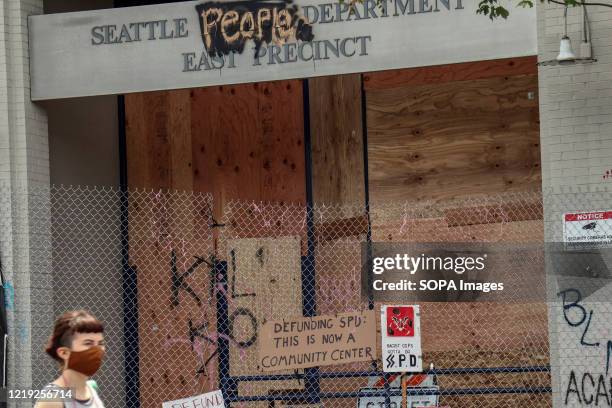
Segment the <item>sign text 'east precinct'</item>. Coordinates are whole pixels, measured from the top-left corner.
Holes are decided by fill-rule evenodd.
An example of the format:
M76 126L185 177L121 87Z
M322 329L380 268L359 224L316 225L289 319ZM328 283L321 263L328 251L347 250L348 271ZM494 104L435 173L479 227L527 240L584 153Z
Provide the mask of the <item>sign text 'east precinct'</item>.
M496 25L475 13L476 0L376 0L329 2L313 0L222 1L204 1L199 0L123 8L29 16L31 99L36 100L137 92L325 76L500 58L535 55L535 28L529 29L535 21L534 12L517 10L511 21Z
M346 2L306 5L300 8L282 1L272 2L247 1L229 2L208 2L196 6L200 27L199 33L203 42L204 50L182 53L182 72L190 72L237 68L235 54L242 54L247 48L247 42L252 41L252 66L328 60L334 58L349 58L368 55L368 44L373 40L371 35L352 36L341 38L317 38L313 29L315 25L405 16L426 13L464 9L462 0L434 0L430 5L430 0L387 0L376 4L375 0L366 0L362 3L356 3L351 6ZM94 26L91 30L91 44L95 46L121 44L144 41L167 40L187 37L190 31L187 18L177 18L170 20L138 21L120 25L112 24Z

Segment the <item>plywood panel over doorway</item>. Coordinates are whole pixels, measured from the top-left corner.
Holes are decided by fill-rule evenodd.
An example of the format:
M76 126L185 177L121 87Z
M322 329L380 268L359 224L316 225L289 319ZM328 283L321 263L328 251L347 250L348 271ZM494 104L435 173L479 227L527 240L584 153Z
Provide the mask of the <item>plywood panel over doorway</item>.
M363 128L361 86L361 74L313 78L309 80L309 95L312 150L313 184L313 199L315 203L341 205L363 206L365 199L364 166L363 157Z
M374 241L417 242L539 242L543 239L542 204L537 193L517 194L521 199L496 200L502 193L539 190L541 186L536 58L523 58L381 72L364 76L367 106L369 194L373 211L372 232ZM440 367L511 366L548 364L545 351L548 346L545 304L507 304L503 305L432 303L425 306L422 318L428 328L424 333L424 357ZM461 397L460 406L483 405L475 396ZM513 265L506 271L519 281L524 266ZM526 315L532 325L518 330L515 322ZM479 377L468 376L463 380L469 387L478 387ZM394 201L406 204L403 211L384 208ZM517 376L502 380L513 386L526 377ZM528 266L538 272L542 272L543 264L532 260ZM435 201L433 207L413 201ZM520 406L520 402L513 401L506 406Z
M305 186L303 100L301 81L281 81L268 83L134 94L125 96L128 181L130 188L167 189L211 193L215 202L190 195L153 195L140 193L130 194L130 261L138 273L139 362L141 406L147 407L159 406L162 401L181 398L218 387L215 356L217 334L216 313L209 268L201 259L209 260L212 254L223 260L226 254L217 248L219 228L211 229L211 211L218 222L224 222L224 204L231 199L305 203ZM180 289L180 301L169 302L174 275L186 273L191 266L194 270L185 281L202 300L193 299L185 289ZM297 254L289 259L299 267L299 241ZM237 304L230 304L230 314L234 309Z
M164 188L190 191L193 185L191 143L191 103L188 90L167 91L131 94L125 96L128 184L130 188L145 188L149 189Z
M520 59L450 65L442 67L421 68L372 74L366 76L366 85L370 195L372 203L412 200L444 200L461 196L538 189L541 183L536 58L529 57Z
M160 188L173 188L213 193L214 198L305 202L302 86L299 80L252 84L144 93L126 95L126 128L128 144L128 175L130 187Z

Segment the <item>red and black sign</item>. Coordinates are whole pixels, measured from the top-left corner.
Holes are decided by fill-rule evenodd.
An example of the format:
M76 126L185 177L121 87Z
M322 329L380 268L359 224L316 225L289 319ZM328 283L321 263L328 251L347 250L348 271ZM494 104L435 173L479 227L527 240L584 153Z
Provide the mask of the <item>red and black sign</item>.
M395 306L393 307L388 307L386 315L387 317L386 328L388 336L393 337L414 337L414 311L413 307L407 306Z

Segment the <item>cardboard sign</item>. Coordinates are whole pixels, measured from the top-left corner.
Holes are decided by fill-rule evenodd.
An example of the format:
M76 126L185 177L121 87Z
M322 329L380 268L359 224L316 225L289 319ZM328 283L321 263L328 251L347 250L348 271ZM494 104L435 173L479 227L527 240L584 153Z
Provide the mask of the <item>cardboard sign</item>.
M422 367L421 336L420 327L420 317L419 306L387 305L383 305L381 308L382 359L384 372L422 372Z
M567 213L563 215L563 235L566 248L572 248L576 249L583 248L592 248L612 246L612 211L597 211L593 212L573 213Z
M223 396L220 390L217 390L212 392L206 393L191 397L162 403L162 408L225 408Z
M274 371L341 364L363 361L370 361L376 359L376 321L374 311L344 313L333 315L299 319L267 322L262 326L259 336L259 346L258 369L262 371Z

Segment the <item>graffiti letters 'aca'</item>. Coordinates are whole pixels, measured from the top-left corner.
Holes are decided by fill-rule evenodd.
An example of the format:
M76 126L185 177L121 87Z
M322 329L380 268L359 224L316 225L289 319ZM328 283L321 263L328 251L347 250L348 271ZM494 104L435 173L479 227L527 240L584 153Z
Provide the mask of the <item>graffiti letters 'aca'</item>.
M298 13L298 7L286 1L261 2L257 1L241 1L237 2L209 2L195 6L199 16L202 39L210 56L220 56L227 55L231 52L242 53L248 40L254 40L256 53L263 44L283 44L299 40L308 42L314 38L311 25L306 18Z

